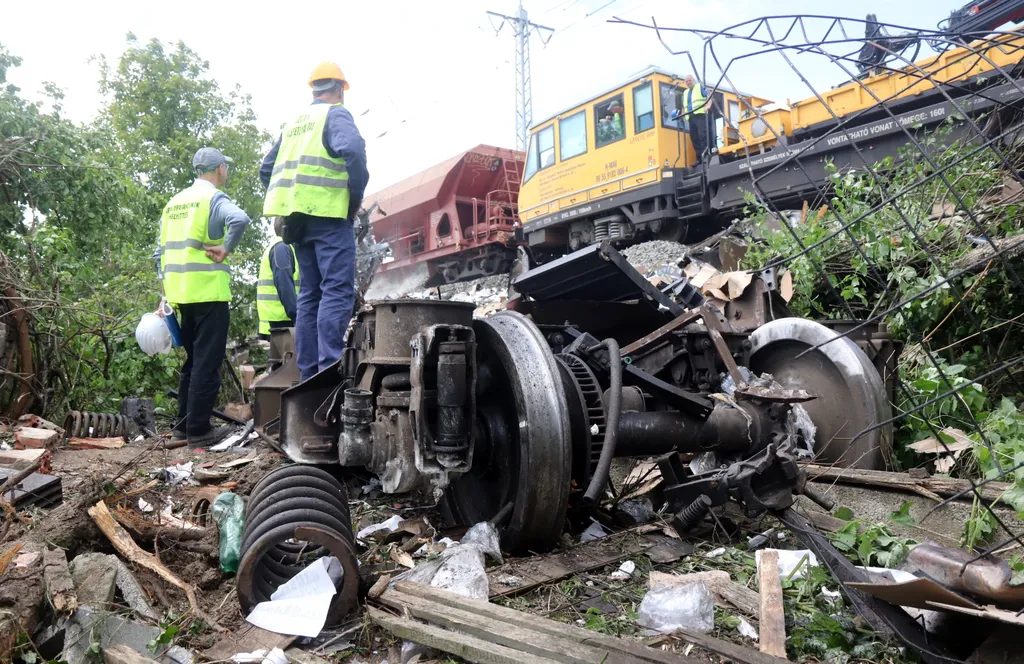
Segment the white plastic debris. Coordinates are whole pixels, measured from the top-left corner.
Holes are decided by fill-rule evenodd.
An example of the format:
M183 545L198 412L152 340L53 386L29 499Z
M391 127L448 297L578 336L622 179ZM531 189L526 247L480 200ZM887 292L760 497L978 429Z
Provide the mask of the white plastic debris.
M598 434L600 430L597 424L593 424L591 427L590 432L593 435L598 435Z
M738 631L741 635L754 641L759 641L759 635L757 629L747 622L744 618L740 617L740 622L737 628Z
M7 451L9 451L13 449L11 445L5 442L1 442L3 443L0 443L0 450Z
M277 633L298 636L317 637L323 629L332 598L336 593L335 581L331 578L341 571L340 562L332 557L324 557L316 560L276 590L269 601L259 603L247 617L247 621L260 628Z
M374 533L385 530L391 532L395 532L403 520L400 516L394 515L386 521L366 527L356 533L356 539L363 539Z
M635 562L628 560L621 564L619 569L614 572L610 575L612 579L619 580L627 580L631 578L636 569Z
M714 626L714 597L702 582L683 585L659 585L645 595L638 610L638 621L641 626L665 634L681 629L705 634L711 632Z
M415 568L396 577L394 579L422 583L438 589L445 590L467 597L486 600L489 596L489 587L485 566L485 557L490 557L501 564L500 538L493 524L485 521L472 526L457 546L451 546L440 554L437 559L419 565Z
M180 464L164 468L163 470L167 483L173 485L188 481L194 477L193 472L193 461L188 463Z
M829 603L835 605L841 604L842 600L841 599L842 596L839 590L834 591L826 587L821 587L821 596Z
M138 506L141 512L145 513L149 513L153 512L155 508L147 501L143 498L140 497L138 501Z
M695 474L699 474L712 471L718 468L718 455L714 452L704 452L694 457L688 465L691 471Z
M250 653L238 653L232 657L232 662L239 664L288 664L288 658L280 648L275 648L272 650L262 649L254 651Z
M522 577L509 574L505 574L497 577L496 581L499 584L508 587L518 587L522 585L523 581Z
M580 542L587 542L605 537L607 534L599 522L592 520L591 524L582 534L580 538Z
M801 458L814 458L814 444L816 433L816 428L807 411L801 404L792 404L787 417L786 429L789 434L798 436L800 443L797 449L797 456Z
M813 552L806 550L776 550L778 554L778 564L779 574L782 579L791 578L797 579L803 577L808 566L814 567L818 566L818 562ZM758 564L763 551L771 550L773 549L763 549L755 552L755 558Z
M726 547L720 547L708 552L705 557L710 558L714 558L722 556L726 553Z
M243 438L241 433L232 434L216 445L212 446L209 450L214 452L225 451L234 447L241 447L248 443L251 440L258 437L257 432L252 432Z
M145 436L140 434L137 437L133 439L133 443L139 443L144 441L145 440Z

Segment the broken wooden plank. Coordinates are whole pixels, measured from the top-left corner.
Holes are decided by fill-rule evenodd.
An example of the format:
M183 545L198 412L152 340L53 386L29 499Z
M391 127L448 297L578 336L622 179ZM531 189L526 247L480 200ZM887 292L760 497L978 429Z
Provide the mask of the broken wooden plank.
M636 536L639 531L651 525L646 524L639 527L580 544L564 551L549 555L509 561L488 571L490 598L510 597L571 576L601 568L641 554L659 542L645 539L623 544L622 540L631 535ZM502 579L506 580L510 577L520 577L524 583L513 586L502 583Z
M241 628L220 640L213 646L201 653L205 660L214 661L230 662L233 656L241 652L250 652L261 649L271 650L278 648L285 650L296 640L296 636L279 634L268 631L246 622Z
M157 664L156 660L154 660L125 645L117 645L109 647L103 649L103 656L105 664Z
M76 593L65 552L61 549L47 549L43 550L43 575L46 594L55 612L69 614L74 612L78 606Z
M786 664L789 660L775 656L707 635L680 629L676 631L675 635L706 650L723 656L739 664Z
M442 628L418 622L411 619L398 617L369 606L367 610L371 620L392 632L395 636L444 651L470 661L485 664L518 664L524 661L523 653L470 636L451 632ZM554 660L533 657L530 661L540 664L559 664Z
M761 551L757 561L757 569L759 581L760 609L760 652L777 657L786 658L786 637L782 590L778 567L778 552L772 548Z
M397 602L403 596L411 596L429 600L440 606L472 612L492 622L496 629L521 628L535 633L559 637L576 644L600 648L616 654L629 656L634 661L661 664L681 664L695 661L675 654L652 649L633 641L628 641L501 606L485 601L472 599L419 584L408 582L400 582L380 596L383 602Z
M603 662L607 664L626 664L635 660L612 651L496 620L489 616L475 613L472 607L454 607L398 591L389 590L381 595L380 600L387 605L414 617L448 629L473 636L485 641L519 651L532 659L536 657L545 658L565 664L589 664L593 662Z
M125 446L126 442L122 437L88 438L79 437L68 439L68 448L74 450L106 450L119 449Z
M801 505L798 503L796 510L810 522L816 529L828 532L835 532L847 526L850 522L839 519L829 514L820 511L816 511L819 507L809 508L808 504ZM888 524L896 530L906 530L909 535L920 541L930 540L949 548L959 548L959 539L915 525ZM858 523L858 533L863 533L868 527L868 523Z
M139 547L124 528L117 523L104 502L101 500L88 509L88 513L104 535L110 540L116 550L129 560L155 573L169 583L185 592L193 612L215 629L222 632L227 631L200 608L196 597L195 588L183 581L154 556Z
M874 486L891 489L909 491L920 495L920 489L948 498L964 493L962 497L965 501L974 499L970 481L964 479L944 478L928 476L924 477L915 477L906 473L896 473L884 471L842 468L810 464L803 464L810 480L819 482L830 481L847 484ZM999 500L1005 491L1012 485L1004 482L989 482L976 488L984 500L991 502Z
M701 582L713 593L741 612L759 620L760 612L760 598L758 593L731 580L727 571L719 571L701 572L682 575L668 574L656 571L651 572L649 578L649 587L653 588L657 585L683 585L688 583Z

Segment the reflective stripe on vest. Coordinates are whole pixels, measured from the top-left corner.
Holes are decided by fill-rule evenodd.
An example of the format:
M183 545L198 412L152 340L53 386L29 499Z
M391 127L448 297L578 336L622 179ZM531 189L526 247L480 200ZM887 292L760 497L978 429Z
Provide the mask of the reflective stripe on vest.
M264 216L286 216L297 212L319 217L348 218L349 208L348 175L345 160L331 157L323 144L323 134L331 104L315 104L283 129L281 143L272 173L264 204Z
M700 84L696 84L684 92L684 106L688 114L703 114L707 113L709 104L706 103L706 98Z
M206 256L203 245L223 245L223 238L216 240L209 238L208 227L211 200L218 190L212 186L197 183L176 195L165 206L162 216L160 242L162 249L161 262L164 290L167 301L172 304L230 301L230 267L225 263L217 264Z
M284 241L279 237L275 237L263 255L258 275L257 290L257 310L259 318L259 334L270 335L270 322L285 321L290 320L279 297L273 278L273 270L271 262L272 253L277 244ZM288 246L292 253L293 268L293 277L296 295L299 291L300 278L297 260L293 248Z

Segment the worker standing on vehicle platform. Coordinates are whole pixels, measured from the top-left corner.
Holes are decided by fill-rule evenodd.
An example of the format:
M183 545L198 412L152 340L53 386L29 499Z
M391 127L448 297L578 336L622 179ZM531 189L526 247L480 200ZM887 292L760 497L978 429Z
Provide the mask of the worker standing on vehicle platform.
M686 90L683 95L683 108L675 111L673 120L683 115L687 123L688 132L697 157L697 163L702 166L705 153L709 147L708 136L709 132L708 123L708 111L710 103L703 85L696 82L692 75L687 75L684 79Z
M224 261L240 242L250 219L222 190L227 181L230 159L214 148L205 147L196 152L192 164L197 177L193 185L174 196L163 209L159 245L155 253L166 299L176 309L186 360L181 370L178 391L178 420L171 433L175 440L186 439L190 447L202 447L217 443L231 431L231 426L211 427L210 420L220 386L220 368L225 358L229 324L230 268Z
M286 244L281 237L284 218L276 217L274 223L275 236L262 256L258 277L257 292L257 310L259 317L259 338L268 340L272 329L293 327L296 316L297 295L300 287L299 269L293 248Z
M364 140L359 134L351 114L342 104L349 85L340 67L327 61L315 67L309 79L314 101L285 126L280 137L261 165L260 176L267 191L264 207L264 215L284 217L283 240L294 247L301 277L296 316L296 354L302 380L307 379L338 361L344 349L344 337L353 312L356 257L353 222L359 210L368 178Z

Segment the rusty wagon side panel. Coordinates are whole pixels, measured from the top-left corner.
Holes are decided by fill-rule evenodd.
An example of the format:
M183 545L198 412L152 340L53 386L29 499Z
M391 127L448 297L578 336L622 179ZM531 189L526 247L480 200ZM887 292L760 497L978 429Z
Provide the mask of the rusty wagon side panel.
M431 283L447 283L507 272L513 259L516 245L515 231L519 224L517 199L524 166L524 154L513 150L485 145L479 145L364 199L367 204L378 203L369 220L376 240L390 244L393 260L381 266L378 274L401 271L426 262Z

